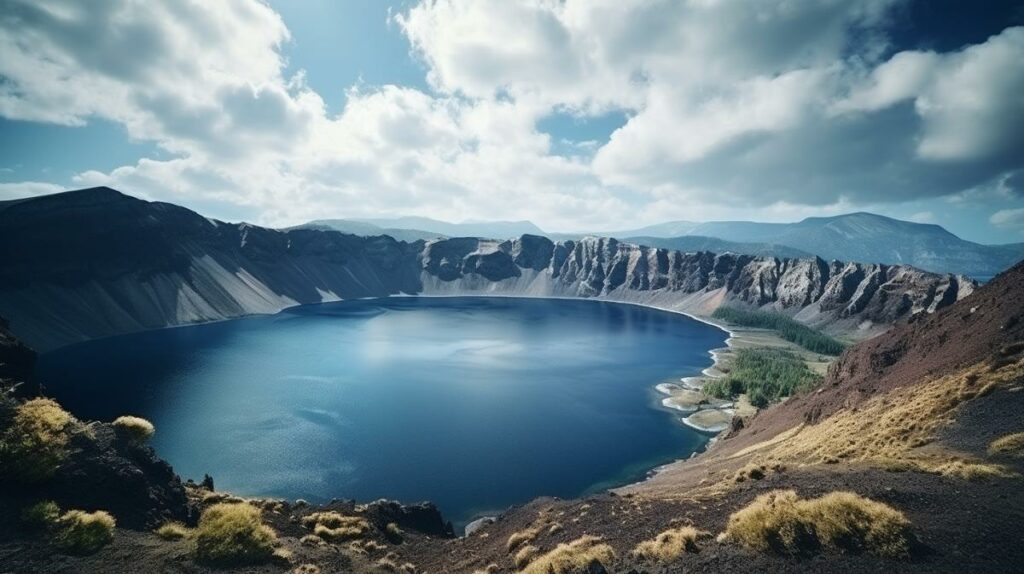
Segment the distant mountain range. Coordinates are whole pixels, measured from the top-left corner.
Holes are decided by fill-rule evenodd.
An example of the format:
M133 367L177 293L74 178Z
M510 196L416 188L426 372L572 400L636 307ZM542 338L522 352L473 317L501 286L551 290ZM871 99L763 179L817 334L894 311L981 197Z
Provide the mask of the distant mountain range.
M673 221L636 229L611 232L574 233L548 233L528 221L504 222L478 222L455 224L424 218L409 217L392 219L314 221L303 227L326 228L363 236L385 234L403 240L428 239L439 237L485 237L507 239L526 234L543 235L556 240L578 239L587 235L614 237L627 242L682 251L730 252L763 257L800 258L815 255L827 260L837 260L911 265L927 271L957 273L984 280L990 278L1024 258L1024 243L1000 245L985 245L964 240L938 225L909 222L869 213L858 212L831 217L812 217L793 223L764 223L744 221L705 222Z
M766 246L785 246L817 255L828 260L834 259L910 265L929 271L959 273L979 278L991 277L1024 258L1024 243L1001 245L985 245L963 240L939 225L915 223L864 212L858 212L831 217L812 217L793 223L764 223L737 221L699 223L682 221L670 222L633 230L611 233L617 237L630 238L647 236L656 237L703 236L759 245L762 250Z
M483 237L499 239L518 237L522 235L549 235L530 221L489 221L453 223L422 217L401 217L389 219L384 218L370 219L338 219L316 220L298 227L329 229L364 236L387 234L396 239L408 241L455 237Z
M78 341L153 328L273 312L298 304L403 294L448 295L496 295L593 298L636 303L706 315L723 305L783 312L808 325L853 338L867 337L910 315L940 309L971 293L976 283L960 276L930 273L904 266L831 262L812 257L784 260L731 253L689 252L631 244L600 237L559 241L528 233L512 240L468 237L402 242L388 236L363 237L324 229L279 230L214 220L173 204L143 201L108 188L94 188L0 203L0 315L10 320L10 331L41 351Z

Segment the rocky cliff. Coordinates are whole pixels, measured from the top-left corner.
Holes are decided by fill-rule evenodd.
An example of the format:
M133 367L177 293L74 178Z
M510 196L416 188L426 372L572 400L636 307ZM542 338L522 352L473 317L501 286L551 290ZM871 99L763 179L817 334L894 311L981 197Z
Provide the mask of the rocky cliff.
M706 315L722 304L775 309L830 332L866 337L904 317L944 307L971 293L976 283L959 276L924 272L910 267L829 262L817 258L783 259L647 248L600 237L557 242L531 234L503 242L468 237L404 243L387 236L361 237L314 229L277 230L212 220L176 205L142 201L108 188L94 188L0 204L0 314L9 318L12 331L40 351L83 340L152 328L279 311L287 306L343 299L401 294L444 295L465 294L602 298Z

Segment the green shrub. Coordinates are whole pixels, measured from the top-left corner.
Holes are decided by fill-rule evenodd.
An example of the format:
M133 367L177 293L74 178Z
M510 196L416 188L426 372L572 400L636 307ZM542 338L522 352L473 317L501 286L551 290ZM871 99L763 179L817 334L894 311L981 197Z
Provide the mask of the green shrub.
M839 355L845 348L844 344L831 337L800 323L789 317L779 313L759 311L749 311L728 307L718 307L711 317L736 325L774 330L783 338L813 352L831 355Z
M816 499L799 499L794 491L775 491L758 497L751 504L730 516L725 536L754 550L792 555L817 553L823 550L857 553L868 552L887 557L903 557L909 555L913 539L910 522L902 513L884 504L864 498L849 492L834 492Z
M798 391L814 387L822 378L810 370L802 360L791 352L777 349L739 349L728 373L725 377L707 383L703 389L706 394L721 398L729 398L741 393L746 393L753 406L764 407L770 402L793 394Z
M22 520L30 529L37 530L45 530L51 528L58 522L60 515L60 510L58 505L52 501L40 501L24 509L22 513Z
M97 511L90 513L80 510L70 510L62 515L57 522L57 532L54 539L56 546L68 553L85 555L94 553L107 544L112 541L115 524L114 518L108 513L104 511Z
M216 566L231 566L264 563L272 557L276 540L276 534L271 528L262 523L260 510L248 504L234 504L220 503L210 507L202 514L195 536L196 547L195 552L198 560Z
M16 407L9 425L0 436L0 472L16 480L23 482L37 482L51 477L67 455L67 446L69 441L68 428L75 420L52 399L38 398L27 401Z
M132 416L121 416L113 421L112 425L117 431L135 442L144 442L150 438L155 432L155 426L147 420L143 418Z

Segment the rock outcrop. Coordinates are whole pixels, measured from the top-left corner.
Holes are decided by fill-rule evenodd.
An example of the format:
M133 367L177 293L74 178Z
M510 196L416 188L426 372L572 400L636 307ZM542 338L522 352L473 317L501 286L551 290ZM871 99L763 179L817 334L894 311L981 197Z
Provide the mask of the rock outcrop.
M147 329L277 311L290 305L395 294L449 295L456 294L600 298L708 315L721 304L778 310L812 326L857 337L875 334L904 317L941 308L971 293L976 283L961 276L929 273L908 266L829 262L817 258L785 259L702 252L691 253L633 245L604 237L562 242L528 234L507 242L473 238L455 238L405 243L387 236L361 237L317 229L278 230L211 220L176 205L142 201L108 188L95 188L0 204L0 312L10 319L13 332L41 351L87 339Z
M24 381L28 380L35 364L36 358L36 353L10 333L8 321L0 316L0 380L9 380Z

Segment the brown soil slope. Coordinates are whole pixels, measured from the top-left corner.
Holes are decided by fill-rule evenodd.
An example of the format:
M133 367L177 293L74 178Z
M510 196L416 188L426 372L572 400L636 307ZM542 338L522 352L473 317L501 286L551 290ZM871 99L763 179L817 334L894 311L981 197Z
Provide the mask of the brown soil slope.
M723 453L733 452L792 428L801 422L813 423L844 408L853 408L871 397L908 385L918 384L940 375L952 373L977 363L995 360L1006 360L1024 350L1024 262L1002 274L964 300L930 315L919 315L881 335L850 348L833 363L824 382L816 392L793 398L778 407L764 411L746 424L746 428L721 444Z

